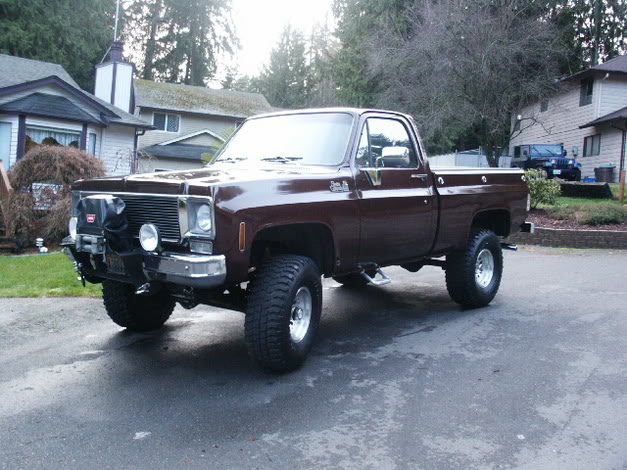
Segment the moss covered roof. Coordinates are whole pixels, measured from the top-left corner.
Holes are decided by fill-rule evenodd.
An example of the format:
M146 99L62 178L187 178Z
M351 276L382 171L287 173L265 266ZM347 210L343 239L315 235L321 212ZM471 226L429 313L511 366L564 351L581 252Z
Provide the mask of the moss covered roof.
M205 87L156 82L142 79L135 81L135 93L136 105L140 107L158 109L240 118L245 118L253 115L272 111L272 108L263 95L256 93L252 93L213 89Z

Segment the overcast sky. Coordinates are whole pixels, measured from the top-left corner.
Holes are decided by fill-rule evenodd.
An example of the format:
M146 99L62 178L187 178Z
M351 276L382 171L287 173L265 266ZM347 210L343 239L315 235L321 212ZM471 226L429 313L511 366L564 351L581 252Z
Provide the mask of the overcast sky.
M331 21L331 10L332 0L232 0L232 12L237 34L240 40L241 50L236 53L235 59L239 68L239 73L253 75L257 73L263 65L268 62L271 49L277 41L284 26L289 23L307 34L316 23L323 23L327 17Z

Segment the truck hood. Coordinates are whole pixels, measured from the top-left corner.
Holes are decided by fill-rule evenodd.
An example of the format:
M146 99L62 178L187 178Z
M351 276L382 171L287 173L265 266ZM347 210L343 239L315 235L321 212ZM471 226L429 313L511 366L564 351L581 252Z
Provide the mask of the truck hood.
M237 186L249 182L267 182L271 180L322 179L337 177L341 170L334 167L301 166L292 164L271 164L263 166L253 166L247 167L241 164L221 163L198 169L167 172L157 172L77 181L73 186L74 190L88 191L144 193L157 194L174 194L209 195L212 188L219 186Z

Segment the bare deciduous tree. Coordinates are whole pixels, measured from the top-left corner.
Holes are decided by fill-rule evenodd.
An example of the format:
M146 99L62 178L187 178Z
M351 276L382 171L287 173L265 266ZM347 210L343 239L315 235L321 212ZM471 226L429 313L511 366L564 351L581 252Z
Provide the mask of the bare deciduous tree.
M485 150L490 166L496 166L501 147L507 145L510 137L510 115L528 102L549 95L557 85L555 81L557 60L563 52L557 35L551 25L539 18L531 0L417 0L414 5L406 10L403 26L396 31L389 23L373 31L370 36L368 57L371 72L382 78L385 86L378 105L407 111L415 117L427 142L443 147L465 134L474 133Z

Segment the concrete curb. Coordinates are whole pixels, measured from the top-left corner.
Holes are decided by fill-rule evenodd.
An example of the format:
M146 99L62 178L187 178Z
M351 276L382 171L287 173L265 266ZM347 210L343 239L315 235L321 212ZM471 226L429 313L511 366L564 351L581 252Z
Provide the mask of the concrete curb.
M582 248L621 249L627 249L627 231L591 230L581 230L559 229L536 227L535 233L518 233L508 238L509 243L546 246L551 247Z

